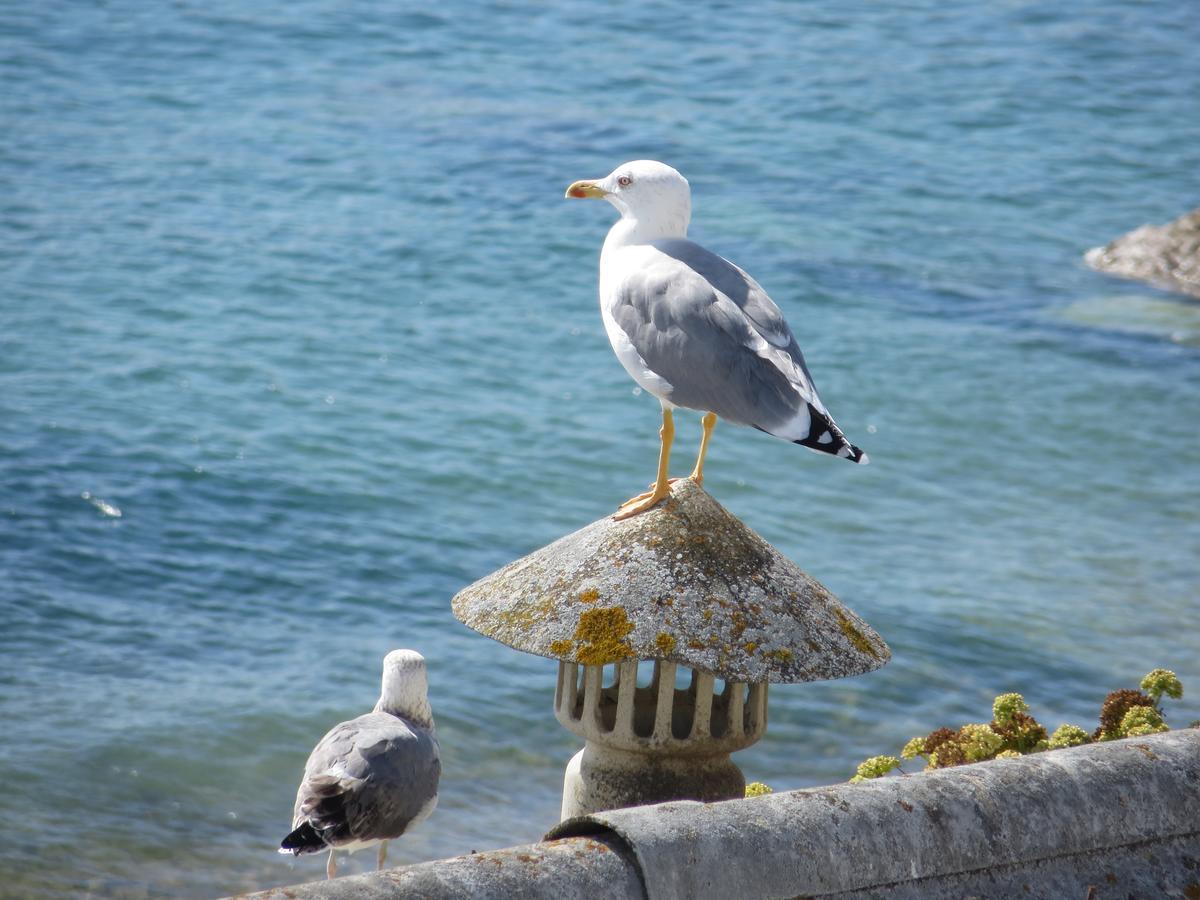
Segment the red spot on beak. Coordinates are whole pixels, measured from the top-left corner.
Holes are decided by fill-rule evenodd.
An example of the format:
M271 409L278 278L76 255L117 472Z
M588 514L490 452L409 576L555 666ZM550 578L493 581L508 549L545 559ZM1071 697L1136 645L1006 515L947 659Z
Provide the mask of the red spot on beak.
M581 188L575 187L570 190L570 196L576 198L584 198L587 196Z

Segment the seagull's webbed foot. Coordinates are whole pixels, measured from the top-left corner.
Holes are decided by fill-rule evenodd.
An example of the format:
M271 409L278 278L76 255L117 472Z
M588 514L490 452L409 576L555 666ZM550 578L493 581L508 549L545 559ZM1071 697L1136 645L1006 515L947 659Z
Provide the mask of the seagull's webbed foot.
M649 492L637 495L624 503L612 517L616 520L622 520L634 516L651 508L670 496L669 483L664 483L660 488L656 484L656 489Z
M650 482L647 486L651 489L638 495L621 505L624 506L637 500L646 498L650 496L655 486L656 482ZM680 477L670 477L667 482L669 485L673 485L684 479Z
M649 486L652 490L641 493L629 499L619 506L618 509L622 509L652 496L654 484L652 482ZM673 482L676 479L672 479Z

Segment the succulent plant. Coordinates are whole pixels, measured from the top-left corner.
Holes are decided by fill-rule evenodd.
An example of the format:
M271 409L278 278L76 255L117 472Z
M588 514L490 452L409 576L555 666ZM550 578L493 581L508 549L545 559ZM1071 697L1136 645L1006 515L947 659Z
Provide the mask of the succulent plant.
M1176 699L1182 698L1183 686L1173 671L1159 668L1151 671L1140 682L1140 690L1120 689L1107 694L1101 708L1098 728L1090 735L1083 728L1068 724L1060 725L1051 736L1029 712L1029 706L1021 694L1013 692L999 694L992 704L992 722L963 725L957 730L942 726L927 735L913 737L903 747L899 756L905 760L924 758L927 769L943 768L998 758L1014 758L1026 754L1075 746L1092 742L1148 735L1168 730L1159 703L1164 696ZM899 758L891 756L874 756L859 764L852 783L880 777L903 767Z

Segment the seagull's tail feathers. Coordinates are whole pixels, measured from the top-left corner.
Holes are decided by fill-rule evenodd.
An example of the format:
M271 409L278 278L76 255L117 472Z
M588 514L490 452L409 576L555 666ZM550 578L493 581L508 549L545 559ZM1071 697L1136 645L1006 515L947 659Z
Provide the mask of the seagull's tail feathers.
M278 852L282 854L290 854L297 856L308 853L315 853L327 848L328 844L325 840L309 821L305 821L285 837L282 841Z
M810 427L806 437L799 439L792 439L794 443L799 444L813 450L837 456L859 464L869 464L869 458L865 452L849 442L843 433L829 414L808 402L807 407L810 419Z

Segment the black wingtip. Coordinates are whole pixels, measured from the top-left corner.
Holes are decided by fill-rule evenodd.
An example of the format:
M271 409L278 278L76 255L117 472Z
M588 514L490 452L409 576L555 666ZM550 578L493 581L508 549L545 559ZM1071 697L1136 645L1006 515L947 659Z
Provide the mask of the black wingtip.
M870 463L868 455L858 447L854 445L848 445L849 455L844 457L857 464L866 465Z
M792 441L794 443L821 452L833 455L839 458L846 459L857 464L866 465L870 463L870 457L857 446L847 443L835 444L831 446L827 444L823 445L806 439Z
M863 465L869 464L869 457L857 446L850 444L831 417L809 404L808 408L811 422L809 436L792 442L816 451L830 454Z
M324 849L328 846L326 842L310 823L306 821L286 836L282 841L279 849L279 853L290 853L297 856L302 854L317 852Z

